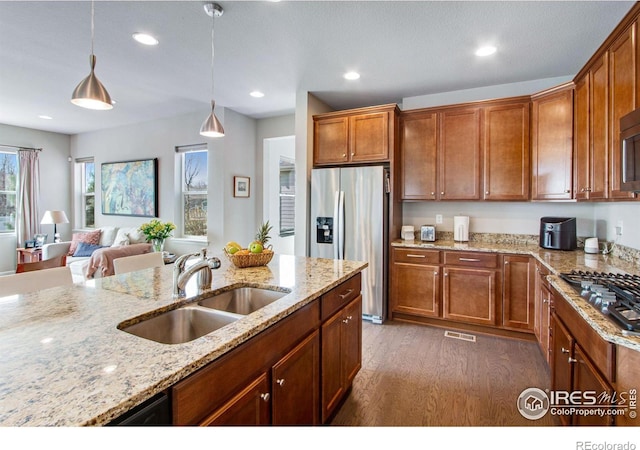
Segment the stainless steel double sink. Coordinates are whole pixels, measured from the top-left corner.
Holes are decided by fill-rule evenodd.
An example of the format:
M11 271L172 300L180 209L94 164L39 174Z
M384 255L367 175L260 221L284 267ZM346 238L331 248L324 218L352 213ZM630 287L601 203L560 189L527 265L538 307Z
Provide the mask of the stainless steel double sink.
M118 328L128 333L160 343L171 344L176 344L188 342L210 333L227 325L270 304L289 293L264 288L248 287L239 287L231 290L226 291L160 314L128 326Z

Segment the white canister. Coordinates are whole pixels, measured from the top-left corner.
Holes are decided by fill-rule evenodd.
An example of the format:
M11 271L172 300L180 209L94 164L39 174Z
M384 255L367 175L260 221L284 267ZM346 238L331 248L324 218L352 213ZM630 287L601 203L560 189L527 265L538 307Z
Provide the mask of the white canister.
M469 216L454 216L454 241L459 242L469 242Z
M401 237L403 240L407 240L412 241L415 239L415 231L414 226L402 226L401 231Z

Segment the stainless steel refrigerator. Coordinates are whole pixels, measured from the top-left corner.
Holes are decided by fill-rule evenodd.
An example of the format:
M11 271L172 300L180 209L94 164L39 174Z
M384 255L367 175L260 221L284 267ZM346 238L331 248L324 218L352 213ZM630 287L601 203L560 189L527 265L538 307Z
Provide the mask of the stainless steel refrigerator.
M369 264L362 274L363 318L374 323L381 323L386 319L387 307L387 276L389 177L388 168L381 166L312 169L311 192L310 256L323 258L365 261Z

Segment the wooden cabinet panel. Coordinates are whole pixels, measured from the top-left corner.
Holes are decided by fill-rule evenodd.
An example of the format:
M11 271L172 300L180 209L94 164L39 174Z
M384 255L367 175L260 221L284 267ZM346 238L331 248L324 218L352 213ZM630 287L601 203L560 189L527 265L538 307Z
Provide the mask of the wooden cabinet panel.
M201 423L202 426L224 426L241 425L245 426L266 425L270 424L271 410L270 391L266 373L264 373L242 390L229 401Z
M392 266L391 281L391 312L406 313L426 317L440 317L440 282L441 278L439 266L411 264L395 262Z
M591 81L590 86L590 142L589 163L590 169L589 173L588 196L589 200L599 200L608 198L608 165L609 156L607 150L609 133L608 110L608 61L606 53L590 70Z
M506 255L502 257L504 262L503 279L503 292L502 325L505 327L526 330L533 330L534 324L534 308L535 262L529 256L522 256Z
M439 198L443 200L477 200L481 198L480 191L481 163L481 108L455 109L441 113L440 130L440 155L438 176L440 189Z
M451 320L477 324L496 325L496 301L500 292L499 285L500 278L498 272L494 270L453 268L445 267L443 279L443 318Z
M359 295L360 295L362 283L362 275L359 273L321 296L321 317L323 321L345 306Z
M440 263L440 251L436 250L430 250L411 248L394 248L393 251L392 260L397 263L402 262L411 264L436 265Z
M402 183L402 200L435 200L437 196L437 153L438 115L435 111L428 113L405 113L401 120L401 161Z
M536 96L532 100L532 200L568 200L572 198L573 109L573 93L572 84L557 90Z
M330 118L314 120L314 165L332 164L344 162L348 162L349 140L349 122L348 117L339 117L335 118Z
M355 162L362 162L381 161L388 160L389 156L389 113L385 112L357 115L349 117L350 148L350 161Z
M572 361L574 365L573 372L573 382L572 389L575 391L585 392L590 391L595 392L597 396L602 393L606 393L611 397L613 391L610 385L601 376L593 365L580 345L576 344L574 347L574 353ZM589 415L585 416L577 414L572 416L572 425L589 426L596 426L613 425L613 416L609 416Z
M585 200L589 199L589 195L591 176L590 147L590 75L588 73L575 83L574 102L574 126L575 130L574 135L574 188L575 198L579 200Z
M483 151L484 157L483 196L484 200L529 200L530 175L529 122L529 102L522 102L507 105L484 107L484 145Z
M470 267L487 268L498 268L498 255L493 253L476 252L446 251L444 253L444 263L447 265L454 265Z
M552 306L552 294L546 281L546 277L550 272L543 266L539 263L536 268L535 321L534 331L546 362L550 365L551 351L550 345L551 341L550 319Z
M569 359L572 355L574 341L572 336L555 315L551 315L551 331L553 338L553 343L551 353L552 390L571 392L572 388L573 367ZM563 425L570 425L570 416L564 415L560 415L559 417Z
M620 132L620 118L635 109L637 67L636 66L636 23L634 23L614 41L609 50L609 63L610 67L609 80L610 123L609 152L610 169L609 176L610 198L626 199L635 198L632 193L620 190L621 183Z
M362 297L358 296L355 300L324 323L321 329L321 340L322 344L321 367L321 417L322 423L326 423L340 403L361 366L361 338L362 316Z
M319 423L319 374L319 332L316 330L272 367L272 425L315 425Z

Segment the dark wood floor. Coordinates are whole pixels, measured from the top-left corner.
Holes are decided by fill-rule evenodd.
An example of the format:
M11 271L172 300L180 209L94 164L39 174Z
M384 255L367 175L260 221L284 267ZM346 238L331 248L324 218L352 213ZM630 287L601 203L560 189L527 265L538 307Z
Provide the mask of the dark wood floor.
M549 375L541 353L535 342L495 337L477 334L475 343L444 337L445 329L388 321L381 326L363 322L363 366L355 379L351 393L332 421L332 425L345 426L544 426L555 425L549 414L536 422L522 418L516 407L517 398L525 388L534 387L544 389L549 387Z

